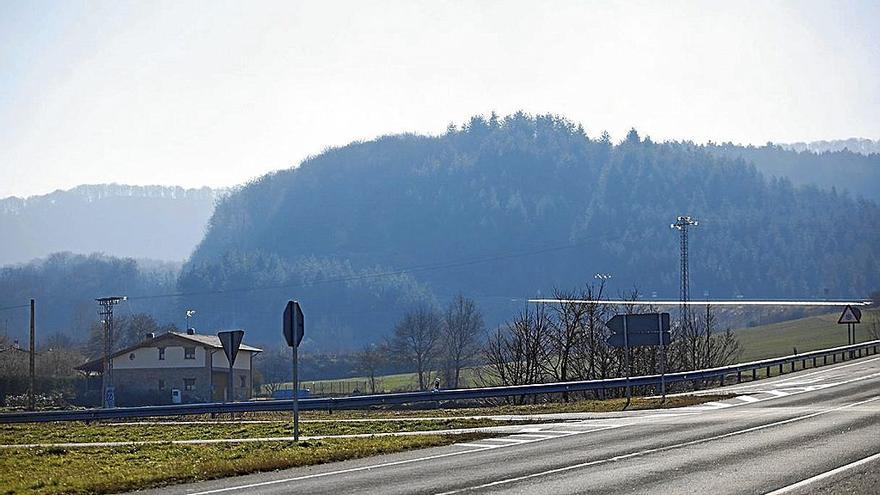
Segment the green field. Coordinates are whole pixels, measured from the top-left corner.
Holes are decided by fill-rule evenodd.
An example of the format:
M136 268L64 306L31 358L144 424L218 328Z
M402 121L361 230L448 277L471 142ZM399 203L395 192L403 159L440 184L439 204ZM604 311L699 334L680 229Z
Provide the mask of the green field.
M772 324L735 330L744 351L740 361L745 362L792 354L795 350L799 353L825 348L847 345L847 326L837 324L840 313L835 312L819 316L809 317ZM880 310L863 310L862 323L856 326L857 342L871 340L870 331L874 322L880 329L880 322L875 321L880 315Z
M3 450L0 456L0 493L6 495L31 494L94 494L109 493L293 467L317 464L474 440L487 435L469 434L465 435L438 435L331 439L316 441L205 445L180 445L164 444L120 447L15 449Z
M282 437L293 436L292 424L289 419L256 423L241 422L154 422L124 423L100 422L90 424L81 422L25 424L0 424L0 444L7 445L113 442L165 442L175 440L208 439L236 439ZM300 424L300 435L307 436L375 434L499 426L523 424L523 421L496 421L491 419L451 418L449 419L364 421L348 422L343 420L320 422L305 422Z

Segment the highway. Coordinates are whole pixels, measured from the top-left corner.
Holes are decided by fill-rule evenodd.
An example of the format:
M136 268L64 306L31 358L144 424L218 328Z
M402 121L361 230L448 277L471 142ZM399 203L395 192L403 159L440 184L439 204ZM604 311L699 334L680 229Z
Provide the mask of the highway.
M672 410L609 414L552 424L538 424L511 435L436 448L330 464L236 477L141 492L151 494L302 494L423 493L428 494L489 493L557 494L576 493L657 493L668 494L785 493L796 494L819 493L880 494L880 355L720 389L738 396L726 401Z

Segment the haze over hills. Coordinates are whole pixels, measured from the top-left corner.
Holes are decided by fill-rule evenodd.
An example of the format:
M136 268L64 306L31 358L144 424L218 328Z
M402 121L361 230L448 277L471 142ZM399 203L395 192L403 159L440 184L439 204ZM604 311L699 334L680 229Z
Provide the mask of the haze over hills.
M209 188L187 189L176 187L105 184L101 185L82 185L70 190L58 191L45 195L26 198L11 197L0 200L0 231L5 239L0 245L0 265L23 262L46 256L53 252L66 251L85 254L96 252L117 256L181 261L188 257L194 247L202 237L216 200L221 192Z
M847 150L854 153L859 153L865 155L876 154L880 153L880 140L861 138L851 138L847 139L813 141L807 143L799 142L784 144L779 144L782 148L800 152L801 151L810 151L816 153L830 152Z
M830 187L838 182L830 170L861 178L849 186L871 186L871 174L880 168L880 155L796 152L778 146L750 147L682 142L656 143L633 131L618 145L605 136L588 136L581 127L560 117L517 115L477 117L441 136L393 135L328 150L295 168L269 174L221 197L212 216L181 218L172 208L192 202L209 209L199 191L150 199L146 192L85 195L70 202L90 216L107 197L120 204L133 197L135 204L160 204L141 222L131 213L89 226L121 225L137 244L106 252L161 258L148 243L182 241L173 253L198 246L180 271L106 257L63 255L0 270L0 304L13 304L32 296L64 304L39 304L38 317L48 331L80 332L94 313L93 297L117 291L131 296L125 311L152 313L158 320L182 324L183 309L197 309L196 327L204 331L245 327L252 343L280 345L279 314L288 298L302 301L310 324L306 337L310 351L346 351L386 337L405 310L421 305L440 305L459 293L475 298L492 327L522 310L525 298L552 294L554 288L584 287L596 272L612 273L610 296L637 286L644 297L674 297L678 292L678 237L669 227L677 215L690 214L701 220L691 237L692 295L718 297L863 297L880 287L880 209L875 202ZM43 199L37 212L69 211ZM13 329L25 329L24 313L11 316ZM88 280L72 288L63 280ZM807 185L798 184L813 170ZM80 251L66 244L57 249Z
M813 185L858 197L869 199L875 202L880 201L880 155L876 151L864 152L864 150L873 150L878 143L866 140L847 140L842 141L810 143L809 145L778 145L768 144L761 147L726 144L708 144L703 147L714 154L728 158L741 159L754 164L759 171L768 177L778 177L788 179L793 185L802 186ZM858 151L849 148L846 144L861 144Z

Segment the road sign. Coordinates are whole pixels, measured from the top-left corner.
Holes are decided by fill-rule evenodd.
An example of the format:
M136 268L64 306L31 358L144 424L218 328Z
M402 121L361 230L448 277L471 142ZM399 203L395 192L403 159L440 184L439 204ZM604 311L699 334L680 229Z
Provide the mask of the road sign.
M304 333L304 316L298 301L289 301L284 312L283 319L283 332L287 342L290 347L298 347L303 339ZM294 345L294 336L296 337Z
M669 332L670 328L670 317L669 313L649 313L645 314L616 315L605 324L615 334L624 332L624 318L626 318L626 330L629 335L644 333L656 335L661 329L658 324L662 326L662 332ZM659 341L655 338L654 345L659 345Z
M847 305L844 309L838 321L838 324L856 324L860 323L861 315L861 311L857 308Z
M661 345L659 336L657 332L653 333L628 333L626 343L623 332L611 334L605 342L611 347L624 348L628 342L629 347L654 346ZM662 345L670 345L671 341L671 334L667 331L661 333L663 341Z
M236 330L232 331L222 331L217 334L219 338L230 367L234 364L240 345L243 339L244 331L242 330Z

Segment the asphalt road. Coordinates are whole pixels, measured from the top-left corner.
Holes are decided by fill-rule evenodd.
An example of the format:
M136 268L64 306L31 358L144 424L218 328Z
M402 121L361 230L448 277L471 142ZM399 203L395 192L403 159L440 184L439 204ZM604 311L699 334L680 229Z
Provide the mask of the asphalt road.
M535 494L602 493L722 494L729 493L823 493L880 494L880 380L880 357L872 357L722 389L742 395L726 401L681 409L628 415L605 415L553 425L536 425L516 434L464 444L304 468L223 479L150 491L156 494L247 494L448 493L512 493Z

